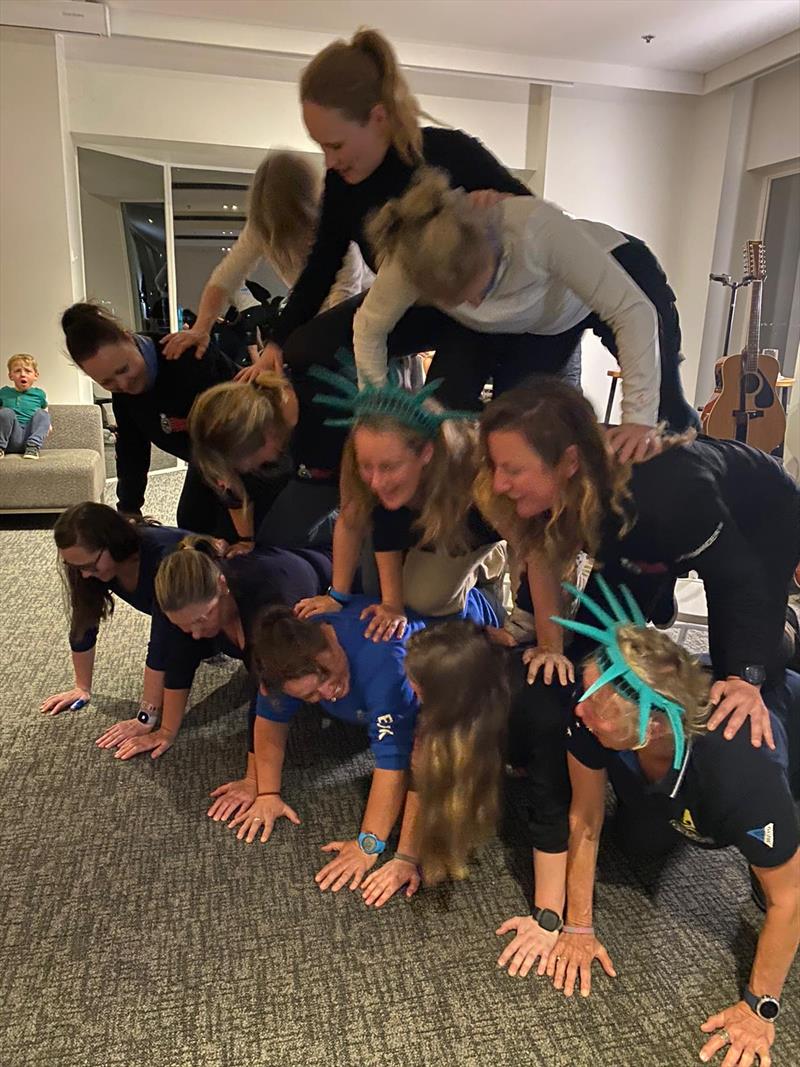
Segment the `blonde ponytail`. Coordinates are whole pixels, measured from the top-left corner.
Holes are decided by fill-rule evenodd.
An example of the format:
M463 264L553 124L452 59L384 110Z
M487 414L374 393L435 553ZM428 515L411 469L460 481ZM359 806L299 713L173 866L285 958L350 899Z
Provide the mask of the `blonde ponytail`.
M204 536L190 535L182 539L177 549L163 559L156 574L154 588L159 607L166 613L181 611L190 605L209 602L218 592L218 583L221 572L219 565L220 555L212 540Z
M379 263L385 258L396 258L422 298L432 302L457 303L468 284L486 267L492 256L490 237L490 215L483 209L473 206L463 190L451 188L445 172L431 167L421 167L403 196L388 202L368 221L366 231Z
M301 101L314 103L321 107L336 109L349 121L366 124L374 107L383 104L388 117L392 143L400 158L408 165L415 165L422 160L422 135L418 120L423 113L400 68L390 42L377 30L361 28L348 43L340 39L333 42L315 56L302 73L300 85Z

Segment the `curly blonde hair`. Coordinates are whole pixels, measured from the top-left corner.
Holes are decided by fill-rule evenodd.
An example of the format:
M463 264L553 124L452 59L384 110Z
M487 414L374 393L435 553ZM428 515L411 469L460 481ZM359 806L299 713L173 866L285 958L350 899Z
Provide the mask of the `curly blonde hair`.
M362 520L367 518L377 503L377 498L360 476L354 440L359 429L365 428L375 432L396 434L411 451L418 455L429 442L433 447L433 457L423 470L418 493L424 503L413 526L420 533L420 546L442 547L451 555L459 555L469 549L466 521L472 503L471 491L478 467L478 439L476 427L469 421L447 421L442 423L433 439L414 431L395 418L384 415L368 415L360 417L347 439L342 455L341 490L343 504ZM425 403L441 411L434 400Z
M187 423L192 445L192 457L203 477L213 487L224 486L242 500L246 500L246 493L236 465L265 445L265 433L274 433L284 445L291 433L285 414L285 399L289 386L283 378L273 373L263 372L250 382L230 381L211 387L196 398L190 411Z
M629 625L620 627L617 633L617 640L624 658L636 674L655 690L684 709L684 729L687 737L699 735L706 731L711 707L710 701L711 677L695 657L664 633L654 628ZM638 713L632 704L619 695L619 702L632 709L630 713L632 720L638 720Z
M468 621L454 621L418 632L407 641L406 673L420 689L422 704L418 720L413 757L413 784L421 799L416 828L418 856L427 883L437 883L446 878L466 878L470 855L494 833L501 812L500 789L511 694L503 651L491 643L483 629Z
M300 82L300 100L340 111L346 120L364 125L368 122L372 108L380 103L385 108L389 122L392 144L403 162L412 166L422 160L422 137L418 119L423 113L400 68L390 42L376 29L360 28L350 42L338 39L322 49L303 70Z
M512 545L517 556L523 559L534 553L541 555L564 576L572 571L577 553L583 550L593 557L599 547L604 519L612 512L619 520L623 531L629 530L634 522L629 491L630 465L621 465L609 454L593 408L588 400L573 387L555 378L543 376L532 386L522 386L505 393L488 405L481 418L482 466L474 487L475 500L484 515ZM495 492L488 440L492 432L517 432L552 471L556 468L571 445L578 449L578 471L561 485L561 499L552 511L527 519L518 517L513 501Z
M418 169L410 186L403 196L389 201L373 215L365 228L379 263L385 258L395 259L423 299L429 303L459 304L466 288L489 263L493 253L490 235L490 213L473 205L463 189L451 189L446 173L431 166Z

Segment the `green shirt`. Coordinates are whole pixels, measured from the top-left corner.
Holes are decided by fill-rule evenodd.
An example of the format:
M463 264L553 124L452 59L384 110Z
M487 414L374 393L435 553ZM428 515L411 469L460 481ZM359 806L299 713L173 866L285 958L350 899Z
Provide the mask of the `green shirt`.
M37 387L31 387L24 391L19 391L14 387L5 386L0 389L0 406L11 409L15 412L17 421L22 425L27 425L35 413L39 410L47 407L47 400L45 392Z

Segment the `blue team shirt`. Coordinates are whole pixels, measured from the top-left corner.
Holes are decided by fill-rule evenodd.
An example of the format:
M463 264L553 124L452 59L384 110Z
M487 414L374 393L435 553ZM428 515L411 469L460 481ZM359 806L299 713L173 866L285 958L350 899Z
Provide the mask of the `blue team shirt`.
M350 671L350 688L347 696L335 701L320 701L320 706L332 717L367 728L371 748L377 769L402 770L409 768L418 704L404 672L405 644L399 639L376 643L364 637L364 630L369 620L361 621L358 616L363 605L359 602L339 613L319 617L331 625L348 659ZM286 695L266 696L260 692L255 712L262 717L277 722L289 723L303 703L299 700Z

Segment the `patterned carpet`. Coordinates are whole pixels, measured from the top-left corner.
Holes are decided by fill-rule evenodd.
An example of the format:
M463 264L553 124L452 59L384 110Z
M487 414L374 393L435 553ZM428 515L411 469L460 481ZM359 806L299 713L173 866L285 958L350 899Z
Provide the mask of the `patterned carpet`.
M493 932L503 919L528 910L529 858L522 843L523 783L511 782L502 837L483 850L469 880L370 912L355 894L321 895L314 884L321 844L355 830L368 785L369 762L360 733L336 723L325 729L310 711L291 730L284 794L304 818L300 828L281 825L270 845L246 845L205 817L208 790L241 772L246 734L246 682L241 670L206 665L198 678L191 715L175 747L158 762L144 756L123 765L92 745L107 724L132 713L139 694L147 621L122 604L100 643L93 701L88 709L45 719L36 711L41 698L70 682L68 652L51 536L47 529L24 530L15 520L0 527L1 625L7 641L0 671L0 795L2 799L2 922L0 926L0 1061L8 1067L463 1067L570 1067L600 1064L670 1067L698 1062L699 1026L708 1014L734 1001L749 967L761 916L750 902L745 866L735 853L680 849L662 870L634 869L609 841L604 845L597 896L597 925L620 974L616 981L597 976L592 998L566 1000L541 979L513 980L494 966L501 946ZM800 976L796 968L787 985L774 1063L800 1063ZM181 475L151 477L146 511L172 522Z

